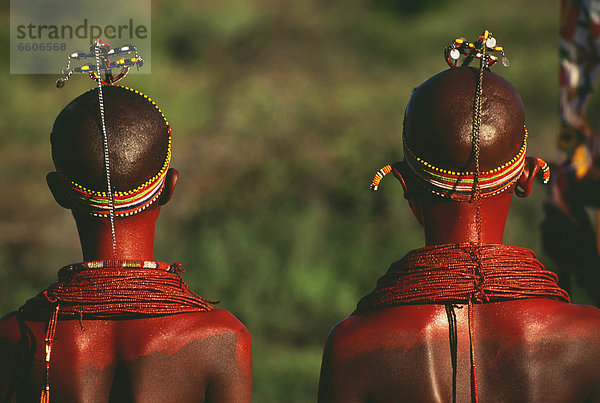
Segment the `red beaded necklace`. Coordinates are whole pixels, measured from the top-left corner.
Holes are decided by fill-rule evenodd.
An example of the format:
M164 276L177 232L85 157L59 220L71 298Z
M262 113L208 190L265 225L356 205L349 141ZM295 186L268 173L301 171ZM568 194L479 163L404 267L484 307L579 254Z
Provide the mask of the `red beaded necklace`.
M24 314L50 311L51 315L47 328L45 339L45 385L41 395L40 402L48 402L50 390L49 376L51 352L57 325L59 318L70 319L75 317L79 319L83 328L83 319L100 319L135 318L168 315L191 312L206 312L214 309L210 304L217 303L204 299L191 291L185 281L179 275L183 270L180 263L170 264L159 262L147 261L110 260L78 263L64 267L59 272L57 282L26 303L20 310Z
M420 304L444 304L448 318L451 360L453 370L452 387L454 402L456 395L457 329L454 303L468 303L468 320L471 370L472 401L478 401L472 325L472 304L531 298L549 298L570 303L569 294L558 286L556 274L546 270L536 257L534 252L528 249L500 244L468 243L430 246L412 251L399 261L393 264L385 275L378 280L375 290L361 299L352 315L357 315L384 308L401 305Z
M556 273L545 270L533 251L525 248L498 244L490 244L482 243L478 252L476 243L461 243L429 246L412 251L399 261L391 265L387 273L378 280L375 290L360 300L354 315L396 305L423 304L467 303L471 301L480 303L519 299L545 297L570 302L567 292L558 286ZM474 267L478 267L478 274L474 273Z

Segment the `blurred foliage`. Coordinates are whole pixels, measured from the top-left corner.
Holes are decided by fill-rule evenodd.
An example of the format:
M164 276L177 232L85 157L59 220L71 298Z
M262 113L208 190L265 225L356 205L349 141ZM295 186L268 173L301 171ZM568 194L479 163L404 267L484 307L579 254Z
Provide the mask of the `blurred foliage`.
M457 36L475 38L485 27L491 30L506 50L512 67L494 69L514 83L524 99L532 152L552 160L556 159L557 47L558 1L537 0L484 3L464 0L436 1L351 0L282 2L273 0L229 0L197 2L154 0L152 14L152 75L130 75L126 83L153 96L172 124L174 139L173 165L182 173L174 199L164 208L158 225L156 257L166 261L183 261L189 286L205 297L222 300L220 306L234 312L252 333L254 353L255 402L308 402L316 399L321 350L329 328L352 312L359 298L371 290L390 263L424 242L422 233L406 205L399 185L387 178L380 193L369 193L368 184L375 171L387 163L401 158L401 131L403 111L412 88L446 67L441 50ZM9 19L6 5L1 12L0 37L5 45L0 74L0 162L2 169L0 203L0 313L9 312L54 280L58 267L81 259L74 223L67 211L59 209L47 191L43 175L52 169L48 137L54 118L66 103L92 85L89 81L76 79L60 91L54 89L55 76L9 75ZM539 225L544 191L540 186L529 199L513 202L504 242L540 250Z
M450 2L447 0L421 0L417 1L411 0L372 0L370 4L372 8L381 8L390 13L400 16L414 15L422 13L437 6L439 6Z

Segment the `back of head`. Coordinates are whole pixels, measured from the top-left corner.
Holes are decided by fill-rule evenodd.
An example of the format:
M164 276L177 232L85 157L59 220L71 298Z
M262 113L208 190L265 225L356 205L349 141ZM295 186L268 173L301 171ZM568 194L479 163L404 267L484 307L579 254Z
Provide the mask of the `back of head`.
M414 91L406 109L403 138L406 159L418 179L435 194L457 200L470 200L473 192L473 173L476 169L476 150L479 149L479 180L483 197L500 192L515 181L523 165L525 146L524 113L520 96L509 82L488 70L484 70L482 78L481 115L480 121L474 117L479 70L467 67L455 67L444 71L432 77ZM480 122L478 131L473 130L474 122ZM473 139L476 131L479 138L477 142Z
M467 67L456 67L444 71L430 78L413 92L406 110L404 133L406 144L415 154L439 167L456 171L471 171L475 169L472 138L474 101L479 70ZM518 93L510 83L493 72L486 70L483 75L483 80L481 122L479 130L480 142L480 170L487 170L495 168L513 158L523 143L524 133L524 115L522 102Z
M154 184L166 172L170 158L170 128L161 111L151 99L137 91L128 88L112 85L103 86L104 113L109 161L111 187L118 197L123 195L123 200L130 202L132 197L148 191L147 187ZM55 166L61 177L75 190L84 190L87 196L101 197L102 193L107 191L106 166L98 91L97 87L81 95L67 105L56 118L51 135L52 153Z
M103 91L106 129L109 153L112 185L116 190L127 191L145 182L158 172L164 163L169 144L169 131L163 115L155 105L141 94L121 86L104 86ZM51 135L52 153L56 168L63 176L94 190L101 191L106 189L105 169L102 128L98 99L98 89L93 89L81 95L67 105L56 118Z

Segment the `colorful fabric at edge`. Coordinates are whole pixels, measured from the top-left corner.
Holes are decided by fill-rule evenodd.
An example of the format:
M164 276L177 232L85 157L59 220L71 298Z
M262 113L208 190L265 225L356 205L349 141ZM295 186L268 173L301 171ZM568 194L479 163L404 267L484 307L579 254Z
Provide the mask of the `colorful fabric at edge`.
M600 0L561 0L561 14L559 51L560 55L560 88L559 111L560 125L559 146L566 154L566 172L569 180L578 180L585 176L592 164L597 152L597 134L591 129L586 120L586 111L589 99L598 75L600 64Z

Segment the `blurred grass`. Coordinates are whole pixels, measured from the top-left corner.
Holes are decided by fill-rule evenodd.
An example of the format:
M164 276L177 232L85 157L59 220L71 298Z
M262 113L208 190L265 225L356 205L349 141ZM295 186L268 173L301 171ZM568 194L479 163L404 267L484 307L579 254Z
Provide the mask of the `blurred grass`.
M511 60L510 69L493 68L515 84L525 103L531 151L552 161L556 158L557 43L558 1L541 0L480 3L465 0L416 2L354 0L281 2L273 0L223 0L219 2L194 2L155 0L152 12L153 63L151 75L130 75L126 83L151 95L163 109L174 130L174 166L182 173L174 199L164 208L158 226L156 257L164 261L183 261L189 285L202 295L216 300L243 320L252 334L254 351L255 402L304 402L315 401L322 345L331 326L351 313L360 297L369 291L390 263L423 243L423 236L405 204L401 190L391 179L378 194L369 193L368 184L374 172L388 162L400 159L402 114L411 90L433 74L445 68L441 50L457 36L476 37L484 27L493 32ZM9 75L8 45L9 19L6 4L1 11L0 37L5 44L0 73L0 162L1 166L0 223L0 313L7 313L51 282L60 266L82 259L70 214L56 206L45 186L44 174L52 169L48 137L54 118L66 103L92 85L80 77L59 91L54 89L55 76ZM544 192L540 186L529 199L514 201L504 241L541 251L539 230Z

